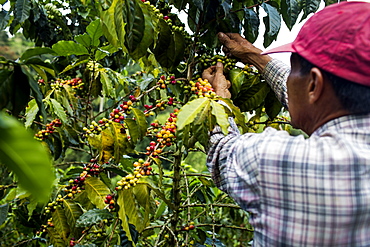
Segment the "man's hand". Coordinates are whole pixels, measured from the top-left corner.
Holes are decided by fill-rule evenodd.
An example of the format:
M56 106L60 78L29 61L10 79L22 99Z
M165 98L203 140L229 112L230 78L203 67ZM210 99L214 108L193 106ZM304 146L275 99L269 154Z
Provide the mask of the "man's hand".
M217 62L216 66L212 66L204 70L202 76L203 79L207 79L214 89L216 94L221 97L226 98L231 98L231 94L229 90L228 89L231 85L230 81L227 80L223 73L223 65L221 62Z
M261 55L262 50L259 49L252 45L252 44L237 33L228 33L226 34L221 32L217 34L220 41L224 46L223 50L226 55L235 57L245 64L251 64L255 66L261 73L266 65L271 59L271 57L267 55Z

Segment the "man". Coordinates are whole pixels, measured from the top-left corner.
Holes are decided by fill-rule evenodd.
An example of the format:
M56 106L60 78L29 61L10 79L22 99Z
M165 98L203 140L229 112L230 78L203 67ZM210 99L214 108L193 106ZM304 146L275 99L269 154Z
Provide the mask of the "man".
M370 3L352 2L343 2L325 8L311 17L305 24L293 43L269 51L264 54L275 52L291 52L291 71L278 61L271 58L267 55L260 55L261 51L237 34L218 34L227 54L239 58L242 62L254 64L274 90L280 100L288 107L292 125L305 131L310 137L306 139L302 136L294 137L285 132L269 128L260 134L248 133L240 135L232 118L229 134L225 137L217 126L211 134L207 165L217 186L231 196L245 210L251 213L250 222L255 230L253 246L370 246ZM222 63L207 70L202 75L211 81L217 94L223 97L230 97L229 84L222 73Z

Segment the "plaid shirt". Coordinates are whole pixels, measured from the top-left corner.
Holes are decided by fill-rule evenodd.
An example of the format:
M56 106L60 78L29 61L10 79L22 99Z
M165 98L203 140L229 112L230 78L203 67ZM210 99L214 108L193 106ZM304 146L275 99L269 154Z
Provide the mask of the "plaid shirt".
M226 192L245 210L251 213L250 223L255 229L253 246L370 246L370 114L367 115L353 115L341 117L328 122L320 127L307 139L302 136L291 136L286 132L268 128L262 133L257 134L251 133L240 135L234 121L230 118L231 127L228 135L224 136L218 127L211 133L210 148L207 160L207 165L217 186L222 190ZM278 73L274 66L278 63L274 60L268 64L264 73L266 81L271 84L279 98L285 103L286 97L285 82L286 74ZM282 73L286 73L290 71L285 67Z

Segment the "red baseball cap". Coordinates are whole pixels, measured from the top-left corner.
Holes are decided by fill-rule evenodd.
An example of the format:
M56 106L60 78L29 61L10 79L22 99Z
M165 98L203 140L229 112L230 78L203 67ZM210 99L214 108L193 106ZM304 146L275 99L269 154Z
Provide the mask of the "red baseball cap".
M301 29L296 38L293 42L261 53L266 54L282 52L293 52L298 54L316 66L324 70L337 76L362 85L370 86L370 3L362 2L342 2L337 4L333 4L316 13L310 18L306 22Z

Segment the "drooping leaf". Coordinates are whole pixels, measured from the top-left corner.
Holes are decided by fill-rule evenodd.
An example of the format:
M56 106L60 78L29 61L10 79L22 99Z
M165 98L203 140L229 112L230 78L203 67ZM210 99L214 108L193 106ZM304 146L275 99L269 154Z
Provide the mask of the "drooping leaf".
M7 25L10 18L10 17L9 13L11 12L4 10L6 9L2 9L2 11L0 11L0 30L3 30Z
M146 55L147 53L148 48L152 45L154 41L156 36L155 31L156 27L155 27L158 22L158 16L152 13L154 12L148 9L149 6L144 4L140 1L138 6L141 8L144 18L144 26L143 35L142 39L140 43L138 43L136 48L131 54L132 57L136 60L137 60Z
M100 70L100 73L103 91L102 89L102 95L111 98L116 98L116 91L114 90L114 86L119 83L116 83L117 80L115 76L115 72L109 69L109 68L105 68Z
M126 235L129 241L132 241L132 238L129 226L127 214L126 216L126 209L125 204L126 198L124 197L125 195L123 192L123 190L119 190L118 193L117 203L119 206L118 214L119 218L121 221L121 225L123 229L126 233Z
M16 19L19 23L23 23L25 20L29 18L30 14L31 6L31 2L28 0L17 0L15 6L15 17Z
M281 3L281 11L283 19L290 31L296 22L298 18L298 16L301 10L299 6L299 2L296 0L282 0Z
M109 194L110 194L110 190L109 189L99 178L95 177L87 177L85 181L85 187L88 197L93 204L98 208L100 209L104 209L106 205L104 202L105 197Z
M6 220L8 215L9 205L10 204L3 204L5 205L0 205L0 225L2 225Z
M112 128L111 129L113 133L114 143L114 156L116 160L120 160L122 156L122 155L127 154L133 152L133 147L132 149L131 144L128 140L127 135L125 132L123 134L121 130L123 127L121 124L113 122L110 128Z
M263 8L267 14L263 19L266 29L264 35L264 44L263 44L265 48L269 46L272 42L272 41L276 40L279 31L281 26L281 18L279 13L277 9L271 5L267 3L262 3Z
M230 92L232 96L232 98L235 98L238 94L240 91L242 85L246 79L245 76L244 71L238 68L237 68L229 71L229 80L231 83Z
M81 44L76 43L73 41L68 41L62 40L52 46L53 51L54 51L60 56L79 55L85 55L89 54L88 50Z
M76 223L79 218L83 213L82 209L81 208L77 203L72 200L63 200L63 205L65 214L67 221L72 233L74 231L76 227Z
M124 42L124 38L126 34L125 29L126 22L124 21L123 14L123 2L119 0L114 0L111 5L109 9L101 12L101 16L100 16L102 23L102 30L105 36L113 46L117 47L121 47L125 49Z
M180 112L179 110L177 125L179 131L181 131L187 125L192 123L197 116L200 111L209 104L210 104L210 100L207 98L199 98L189 102L181 108Z
M149 218L151 211L151 201L152 199L150 195L150 191L147 185L145 184L138 184L133 188L133 192L136 199L139 205L143 208L144 212L144 217L141 225L136 225L137 232L141 232L149 223Z
M267 95L265 101L265 108L266 112L270 119L273 119L279 114L283 107L279 100L277 98L275 94L271 89L270 91Z
M0 113L0 162L5 165L17 175L21 187L32 193L32 195L40 201L44 201L48 199L52 188L54 177L49 157L46 151L40 142L36 141L33 137L31 133L27 131L18 121L8 116L4 113Z
M212 113L212 115L214 115L216 119L217 124L221 127L222 132L225 134L227 134L229 125L228 116L225 111L224 107L218 103L214 101L211 101Z
M313 13L317 11L320 5L321 0L302 0L300 3L303 11L303 15L301 19L301 21L307 18L309 14Z
M100 38L103 34L103 32L101 24L100 19L97 19L93 21L86 27L86 30L90 37L92 41L92 45L95 46L99 46L100 42Z
M64 109L62 105L59 102L52 98L50 98L50 101L53 107L53 109L55 113L58 117L64 123L69 123L69 119L68 119Z
M246 112L246 111L250 111L256 108L262 104L266 96L270 90L269 86L265 83L259 83L245 90L242 89L240 93L239 94L240 96L234 101L236 105L240 107L241 111Z
M13 79L13 72L9 70L3 69L1 70L0 71L0 109L2 109L7 106L10 100L11 100L11 96L13 93L14 88L12 87Z
M140 139L145 135L147 128L148 123L147 122L146 118L143 112L140 110L136 108L132 108L132 113L134 114L135 120L137 124L138 130L140 135L139 138Z
M30 127L36 117L37 114L39 110L38 106L35 99L32 99L28 104L27 108L26 109L26 113L25 115L26 119L25 126L26 128Z
M260 21L257 14L253 10L245 8L244 11L244 26L243 24L244 30L244 36L249 42L254 43L258 36L259 30Z
M125 6L124 11L124 16L126 23L125 30L126 34L125 41L125 45L130 53L132 53L137 47L142 40L144 36L145 24L145 20L142 9L140 8L139 4L135 1L124 1Z
M47 116L44 103L43 100L43 95L38 84L31 74L28 73L26 69L22 66L22 71L27 75L29 80L28 81L31 89L32 95L35 99L37 104L43 120L44 122L47 120Z
M48 235L50 239L51 244L52 242L53 247L64 247L66 246L66 242L64 241L63 240L60 232L54 228L49 228L48 231Z
M107 219L112 219L113 217L113 215L106 209L92 209L83 214L77 219L76 226L79 227L88 227L97 224L99 224L102 220Z
M69 226L67 222L67 217L66 217L64 209L60 206L57 206L55 210L52 213L52 217L55 228L64 241L66 241L68 236L70 232L70 230Z

